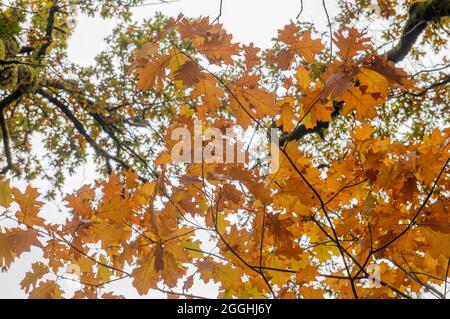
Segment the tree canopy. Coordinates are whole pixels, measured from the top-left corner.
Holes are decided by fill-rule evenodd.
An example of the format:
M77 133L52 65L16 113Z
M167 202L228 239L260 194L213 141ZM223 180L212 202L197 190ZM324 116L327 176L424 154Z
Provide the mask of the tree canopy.
M130 8L146 4L141 0L101 1L17 0L13 5L0 0L0 124L2 141L0 171L0 267L6 272L22 254L37 246L43 257L31 265L20 286L32 298L63 298L65 274L75 268L82 287L74 292L74 298L120 298L108 285L129 277L140 296L157 289L171 297L203 297L191 294L192 286L198 282L219 284L219 298L397 298L446 297L450 260L449 170L450 132L448 55L450 0L404 1L400 0L338 1L339 13L331 17L323 0L330 30L324 33L294 17L279 31L270 48L262 50L253 44L236 43L220 22L220 17L167 17L160 13L139 24L132 19ZM70 61L66 48L80 14L114 17L120 21L93 65L85 68ZM93 156L100 180L63 197L68 213L62 224L42 215L43 205L61 195L64 180ZM246 143L246 163L220 161L208 159L204 150L212 129L231 129ZM192 154L200 154L200 161L178 162L173 158L174 132L181 127L192 134ZM18 179L30 182L36 179L49 180L54 187L44 195L29 185L24 191L10 184ZM269 138L271 152L252 148L256 131L266 132L278 130L278 139ZM389 26L380 33L383 44L377 44L368 33L376 22ZM426 54L434 55L436 63L413 72L402 61L421 66ZM278 167L271 171L269 158L275 152L279 154ZM195 143L195 124L199 122L203 142ZM44 149L34 151L36 139ZM299 1L299 19L304 4Z

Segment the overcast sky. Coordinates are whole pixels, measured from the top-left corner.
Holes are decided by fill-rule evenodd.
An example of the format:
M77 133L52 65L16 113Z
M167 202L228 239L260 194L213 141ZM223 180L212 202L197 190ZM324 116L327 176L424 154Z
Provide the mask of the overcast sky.
M300 0L224 0L222 16L220 20L228 31L233 34L235 41L245 43L254 42L256 46L263 48L268 47L279 29L296 17L300 9ZM78 26L69 43L69 57L71 61L86 66L93 64L95 56L105 48L104 40L111 32L118 21L81 16L78 20ZM173 3L145 6L134 9L134 19L140 21L153 16L157 10L171 16L176 16L181 12L187 16L210 15L213 19L218 15L220 0L181 0ZM26 296L20 289L20 282L33 261L41 255L36 249L31 253L23 254L20 260L14 263L8 273L0 274L0 298L22 298ZM313 22L319 30L327 30L327 19L320 1L316 0L304 0L304 8L300 20ZM77 173L66 182L65 192L71 192L86 183L90 183L95 177L93 164L89 165L79 169ZM117 281L111 288L127 297L140 297L131 286L131 279ZM62 214L58 211L62 209L61 203L50 203L45 206L45 216L52 216L51 220L56 222ZM218 288L212 285L196 285L191 293L206 296L215 296ZM41 181L36 181L31 184L43 192L51 186ZM335 0L326 0L327 6L331 17L336 11ZM68 281L61 281L63 288L68 291L75 288L74 284ZM147 297L159 297L164 296L157 292L153 292ZM25 186L24 182L15 181L14 185Z
M224 24L226 30L233 34L234 38L237 42L246 43L254 42L257 47L269 47L271 39L277 34L277 30L289 23L290 18L294 20L300 10L300 0L223 0L223 10L220 22ZM90 65L95 55L104 48L103 39L110 34L116 22L112 20L103 20L84 16L79 19L77 30L72 39L69 50L71 60L84 65ZM155 12L160 11L170 16L176 16L180 13L193 17L201 15L212 17L211 21L218 15L220 0L180 0L172 3L145 6L133 9L134 18L139 21L153 16ZM320 0L304 0L304 9L301 16L301 20L314 22L317 28L325 30L327 20ZM326 0L330 14L334 11L336 0Z

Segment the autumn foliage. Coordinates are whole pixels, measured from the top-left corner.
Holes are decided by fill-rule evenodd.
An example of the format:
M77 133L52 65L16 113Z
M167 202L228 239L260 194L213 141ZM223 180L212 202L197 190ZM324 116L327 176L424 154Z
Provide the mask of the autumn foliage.
M157 128L158 146L153 149L151 164L138 160L128 162L106 152L97 129L68 130L82 151L91 146L100 158L117 163L104 178L65 197L65 206L70 212L64 223L54 223L42 215L43 197L30 185L23 191L11 186L7 177L0 180L0 219L14 223L0 231L0 268L9 269L20 256L35 246L42 252L42 259L32 264L20 286L32 298L61 298L64 293L59 274L73 264L80 269L81 289L75 291L74 298L104 298L121 297L108 290L108 284L129 278L140 296L158 289L171 297L188 296L193 284L213 282L219 285L219 298L413 298L427 294L443 297L442 287L448 278L450 253L449 200L449 166L450 134L448 114L448 87L437 86L422 94L425 85L388 59L373 43L367 33L354 27L334 31L332 46L309 26L293 22L278 31L272 49L262 50L254 46L236 43L219 22L213 23L206 17L192 19L181 16L161 19L160 27L151 31L129 57L125 76L134 84L133 91L140 106L154 98L163 102L150 107L147 120L166 123ZM193 131L194 120L202 120L204 133L211 128L234 128L244 137L244 130L278 128L281 132L279 145L280 165L277 171L270 171L264 160L244 164L222 163L175 163L169 155L176 142L171 139L173 129L183 127ZM444 104L439 126L417 131L426 122L417 122L411 131L390 120L412 112L418 116L422 103ZM86 111L107 117L101 108L112 102L103 97L97 108L87 99L74 112ZM112 117L107 123L142 116L142 110L131 103L122 108L118 120ZM54 83L40 91L43 100L53 103L45 94L67 89ZM67 94L68 101L83 101L80 91ZM57 116L68 116L60 109Z

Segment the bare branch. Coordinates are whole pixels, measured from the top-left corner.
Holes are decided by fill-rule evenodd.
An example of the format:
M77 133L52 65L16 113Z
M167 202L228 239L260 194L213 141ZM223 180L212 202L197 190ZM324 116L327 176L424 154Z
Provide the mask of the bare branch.
M303 0L300 0L300 10L296 17L296 20L300 20L299 19L302 13L304 8L303 4Z
M13 166L11 151L10 146L10 138L8 129L4 113L4 111L0 111L0 126L2 135L3 145L6 160L7 164L6 165L0 172L2 175L9 171Z
M218 15L212 22L212 24L213 24L217 22L219 22L221 16L222 16L223 0L220 0L219 10L219 14Z
M429 86L425 88L421 91L416 93L417 92L403 92L406 94L411 95L416 97L420 97L427 93L430 90L446 84L449 83L450 83L450 74L446 76L445 75L444 79Z
M322 5L326 15L328 23L330 38L330 61L332 60L333 52L333 36L332 27L329 14L325 3L325 0L322 0Z

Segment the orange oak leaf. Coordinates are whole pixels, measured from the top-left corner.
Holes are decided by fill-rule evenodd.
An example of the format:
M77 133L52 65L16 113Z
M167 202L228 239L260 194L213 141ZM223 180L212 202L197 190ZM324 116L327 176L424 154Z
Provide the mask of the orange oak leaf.
M215 110L221 106L221 100L225 95L224 90L219 87L216 80L211 78L211 76L207 76L196 84L194 89L191 94L194 98L200 97L203 103L202 107L203 107L206 112Z
M311 35L311 31L305 31L302 35L301 39L298 41L293 45L293 49L297 52L308 62L313 62L314 58L315 55L321 53L324 47L320 39L312 39Z
M137 76L138 80L137 85L137 89L145 91L155 86L158 89L162 89L166 78L166 68L170 60L170 55L157 55L151 59L151 60L137 66L136 71Z
M359 31L355 28L349 28L347 36L341 31L334 33L333 41L339 49L338 53L344 63L344 64L348 64L358 53L369 50L371 46L369 42L370 38L365 36L365 33Z
M219 65L223 63L230 65L234 65L233 56L238 55L240 49L238 44L231 42L232 38L232 34L228 34L224 31L216 33L210 33L205 39L198 47L199 52L203 54L208 60L211 63Z
M42 248L42 245L38 239L39 233L33 229L23 230L19 228L10 229L0 233L0 267L3 266L9 267L13 261L23 253L25 252L29 252L32 246Z
M327 100L323 101L322 98L322 91L319 89L315 89L307 93L307 95L301 98L300 101L302 108L302 122L306 128L314 128L318 122L327 122L331 121L331 114L333 111L333 107L332 102Z
M300 26L299 25L294 23L289 23L291 24L287 25L282 29L278 31L278 35L277 39L289 45L294 45L298 40L298 34L300 30Z
M353 86L345 91L345 92L339 99L345 102L344 107L342 111L343 114L348 114L352 109L356 109L357 113L356 117L358 120L362 120L365 118L371 118L375 117L377 113L375 106L382 101L378 96L367 93L367 94L363 93L359 87Z
M204 78L203 70L199 64L195 61L190 60L185 62L182 66L175 71L175 79L183 81L184 85L188 87L192 86L197 83L203 78Z
M188 255L180 244L174 241L171 241L164 245L160 243L155 244L152 248L142 250L142 254L138 261L138 267L134 269L132 273L133 281L133 285L141 295L147 294L150 289L156 289L158 281L161 280L170 287L174 287L181 276L185 273L185 269L181 264L182 258L188 258Z
M27 272L24 278L21 282L20 284L22 289L27 293L33 288L31 287L36 287L37 282L45 275L49 273L49 269L46 265L41 262L36 262L31 265L31 271Z
M248 70L249 70L258 64L260 60L258 53L261 49L254 46L253 42L248 45L243 45L243 49L245 58L245 63Z
M64 293L61 289L60 285L56 282L55 281L47 280L48 281L41 282L39 286L33 289L30 293L29 298L32 299L61 299L63 298L62 294Z
M295 54L295 52L289 49L281 49L271 60L276 66L277 71L278 70L288 70L294 58Z
M94 212L92 205L92 203L95 197L95 190L86 184L73 195L69 194L65 198L68 203L66 206L73 209L74 213L79 216L83 218L91 218Z
M95 213L95 216L102 219L107 219L113 222L117 223L121 223L131 217L132 213L132 207L130 206L129 197L130 196L125 193L125 189L121 186L121 182L118 176L113 173L109 178L109 180L101 183L103 187L104 191L104 195L102 200L99 205Z
M28 186L23 194L17 189L13 187L12 192L16 202L19 204L20 210L16 214L17 219L22 223L30 227L37 226L44 226L44 219L38 216L43 204L43 202L36 200L40 195L37 189Z

